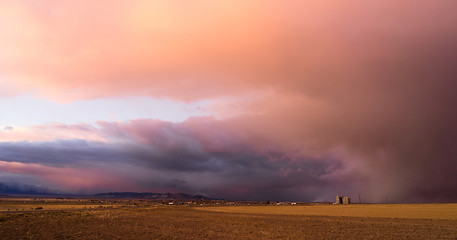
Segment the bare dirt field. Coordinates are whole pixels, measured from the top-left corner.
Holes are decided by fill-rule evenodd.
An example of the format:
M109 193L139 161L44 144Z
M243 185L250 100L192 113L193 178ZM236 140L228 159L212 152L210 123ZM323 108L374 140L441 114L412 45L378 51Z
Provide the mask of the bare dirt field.
M347 216L347 207L352 207L356 213L356 205L350 206L291 206L287 207L275 206L215 207L128 205L121 203L112 208L77 209L71 210L35 210L30 212L0 213L0 239L457 239L457 220L453 217L438 218L433 216L428 218L418 217L403 218ZM371 212L370 207L375 215L384 212L391 217L397 211L382 211L381 206L369 205L365 208L360 205L364 210L359 209L356 215L362 212ZM322 216L331 211L339 212L340 216ZM316 207L322 207L310 214L306 212ZM443 208L453 209L454 205L443 205Z

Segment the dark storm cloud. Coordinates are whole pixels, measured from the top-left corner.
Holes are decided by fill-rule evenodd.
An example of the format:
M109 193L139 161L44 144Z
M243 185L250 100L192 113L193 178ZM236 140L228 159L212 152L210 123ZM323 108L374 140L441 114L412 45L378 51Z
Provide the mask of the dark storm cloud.
M193 125L194 129L184 123L179 124L152 120L140 120L127 123L103 123L102 131L114 140L110 143L89 142L80 140L59 140L47 142L13 142L0 144L0 160L7 162L33 163L58 168L68 167L75 168L88 168L105 171L109 173L129 172L119 176L124 181L144 191L158 189L189 192L201 192L216 197L235 199L266 200L271 199L284 200L289 199L298 200L303 199L310 200L317 199L306 188L312 188L314 192L323 193L334 186L324 177L343 167L343 163L331 153L319 157L311 156L291 157L286 151L258 151L245 140L237 138L230 133L219 130L217 134L194 131L200 127ZM11 166L4 164L3 171L11 173L18 173L17 167L11 170ZM26 175L32 170L18 172ZM297 193L298 188L303 192Z
M60 140L41 142L29 142L25 141L13 142L4 142L0 143L0 160L2 161L28 163L37 163L52 166L74 166L94 163L111 162L120 161L122 153L111 146L98 142L88 142L84 140L72 139L74 140Z
M320 197L336 185L323 177L345 168L344 163L340 161L339 157L329 153L318 157L305 155L293 156L284 150L272 150L259 149L242 137L218 127L216 120L201 119L201 121L190 121L178 124L153 120L138 120L127 123L100 123L103 127L105 134L129 141L121 147L128 152L132 160L131 164L135 164L150 169L162 171L174 177L171 182L181 182L180 187L175 184L171 186L189 191L205 192L218 197L261 200L266 199L306 199L311 200ZM216 182L206 188L207 181ZM321 190L306 191L306 187ZM320 193L313 196L313 191Z

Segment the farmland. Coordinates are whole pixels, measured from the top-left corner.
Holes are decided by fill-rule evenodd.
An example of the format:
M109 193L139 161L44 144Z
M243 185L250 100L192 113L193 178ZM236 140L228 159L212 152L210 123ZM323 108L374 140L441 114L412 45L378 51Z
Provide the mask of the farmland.
M125 200L116 202L103 200L30 200L18 199L14 201L0 201L0 235L2 239L200 239L371 239L457 239L456 204L392 205L360 205L340 206L328 205L306 206L225 206L207 204L201 205L181 205L177 206L154 202Z
M201 208L200 209L210 211L251 214L263 214L286 215L328 216L343 217L357 217L380 218L397 218L420 219L438 219L457 220L457 204L354 204L350 205L316 205L300 207L292 206L237 206L223 207Z

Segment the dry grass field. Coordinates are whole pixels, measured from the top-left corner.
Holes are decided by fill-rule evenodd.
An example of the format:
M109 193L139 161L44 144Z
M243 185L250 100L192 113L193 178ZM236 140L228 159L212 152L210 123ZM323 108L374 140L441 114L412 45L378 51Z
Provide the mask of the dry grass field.
M119 203L112 208L104 208L55 210L47 210L47 204L42 209L25 212L6 212L0 213L0 239L7 239L457 239L457 221L454 216L440 218L433 214L433 206L441 212L447 209L451 212L455 211L455 205L408 205L389 206L385 205L319 206L288 206L205 207L152 205L147 204L131 205ZM406 214L402 217L397 218L397 212L400 208L407 209ZM81 205L78 201L66 205ZM335 216L328 216L333 211ZM368 216L358 216L366 213Z
M235 206L221 207L199 208L201 210L236 213L253 214L265 214L288 215L328 216L362 217L377 218L397 218L420 219L436 219L457 220L457 204L353 204L351 205L323 205L301 206Z
M30 211L43 210L41 211L50 210L72 210L83 209L106 208L111 208L118 207L118 205L98 201L93 203L93 202L86 200L81 202L80 200L63 200L55 199L37 200L30 198L11 198L7 199L0 199L0 213L5 212Z

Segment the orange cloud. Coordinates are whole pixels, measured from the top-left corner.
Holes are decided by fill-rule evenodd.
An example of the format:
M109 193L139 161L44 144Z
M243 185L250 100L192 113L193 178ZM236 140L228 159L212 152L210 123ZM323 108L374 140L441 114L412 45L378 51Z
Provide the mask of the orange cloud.
M200 1L131 1L69 2L55 1L44 3L31 3L12 1L3 2L1 6L3 27L0 41L2 81L25 91L35 91L45 96L61 101L112 96L148 95L158 97L170 97L181 100L193 100L248 93L253 90L273 88L288 91L298 91L311 95L326 93L329 86L336 84L344 89L350 84L356 84L370 72L373 65L385 64L388 58L393 58L412 47L408 42L427 45L428 36L448 35L450 23L454 20L452 11L455 1L443 1L436 5L425 1L388 2L380 3L354 0L342 2L334 1L283 1L279 2L251 1ZM335 80L335 75L340 75L339 80Z

